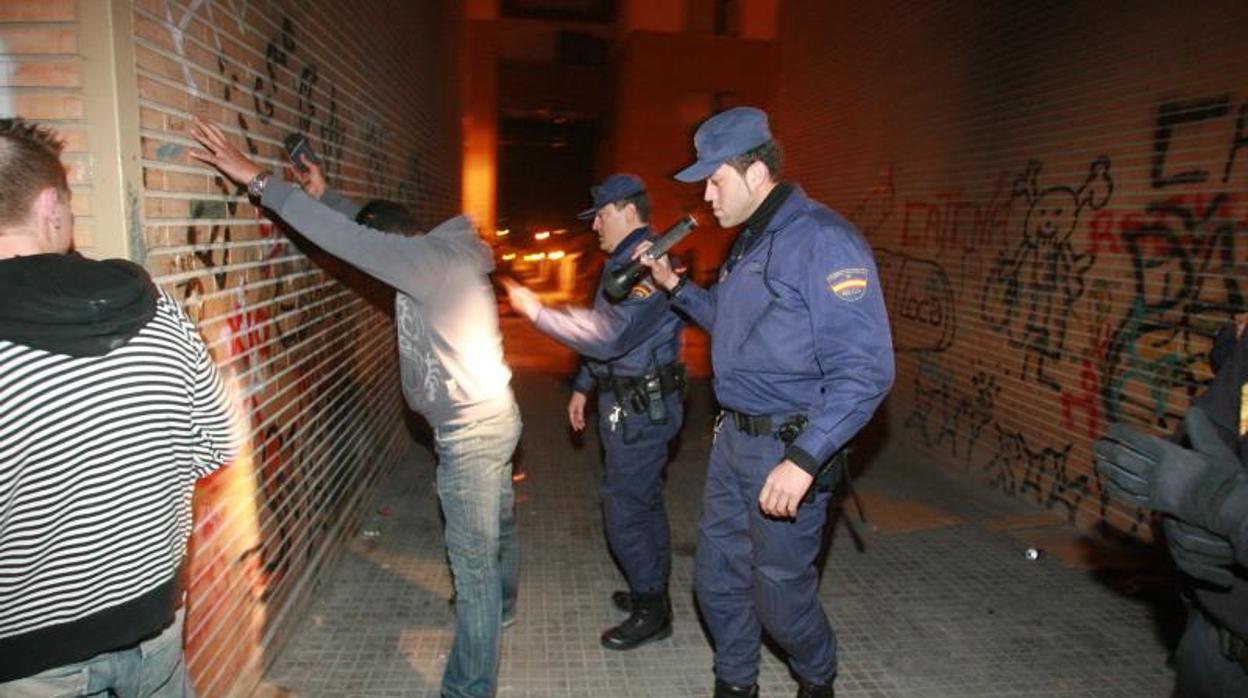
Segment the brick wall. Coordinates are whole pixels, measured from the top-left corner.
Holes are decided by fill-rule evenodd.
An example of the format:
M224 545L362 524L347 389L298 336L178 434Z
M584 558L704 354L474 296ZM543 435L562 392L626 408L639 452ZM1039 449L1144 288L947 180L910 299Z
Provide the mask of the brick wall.
M302 1L198 0L11 0L0 5L0 111L42 120L68 136L79 248L94 255L93 234L117 239L124 254L146 264L159 284L183 302L250 413L250 453L197 488L186 643L189 664L201 696L247 695L354 531L379 479L410 444L398 385L389 291L268 221L234 188L189 158L188 118L194 113L219 123L251 154L276 169L282 162L281 138L289 131L303 131L325 163L333 186L360 199L383 197L407 201L425 224L442 219L459 208L460 130L455 72L459 19L457 3L361 3L347 11L331 0ZM111 33L120 49L112 120L83 96L81 40ZM92 170L116 169L118 161L135 165L124 211L108 221L91 218ZM88 138L111 141L121 156L101 159Z
M0 116L20 115L46 123L55 128L65 141L64 160L69 168L69 180L73 194L72 204L76 219L74 235L77 247L89 252L94 244L94 221L92 217L90 177L87 155L87 126L84 114L82 68L78 47L79 33L74 0L16 0L0 4Z
M1244 306L1244 264L1248 256L1248 37L1240 29L1248 19L1243 3L1149 4L1131 9L1109 3L999 5L948 3L793 3L783 5L781 92L774 126L787 147L790 176L858 223L875 247L898 348L898 379L886 410L891 437L933 460L1061 513L1083 526L1104 521L1146 535L1144 512L1103 500L1090 460L1090 443L1110 422L1125 421L1169 433L1210 374L1207 357L1212 331Z

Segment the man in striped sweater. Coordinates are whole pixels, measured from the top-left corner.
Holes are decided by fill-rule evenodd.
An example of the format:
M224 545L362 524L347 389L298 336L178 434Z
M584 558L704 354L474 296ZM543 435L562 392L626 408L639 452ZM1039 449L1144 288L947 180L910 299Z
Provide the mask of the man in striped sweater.
M196 330L172 299L158 289L142 267L123 260L91 261L71 252L74 216L59 144L50 132L16 119L0 119L0 696L116 695L121 696L191 696L182 650L183 587L187 542L192 526L191 496L195 481L234 459L242 436L234 406Z

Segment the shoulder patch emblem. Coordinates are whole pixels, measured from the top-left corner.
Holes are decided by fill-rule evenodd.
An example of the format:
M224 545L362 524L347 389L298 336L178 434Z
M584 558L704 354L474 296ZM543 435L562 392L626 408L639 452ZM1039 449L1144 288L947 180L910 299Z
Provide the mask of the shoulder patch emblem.
M631 291L629 295L632 298L644 299L649 297L654 291L645 283L638 283Z
M826 279L830 291L843 301L852 302L859 300L865 295L868 289L868 268L847 268L829 274Z

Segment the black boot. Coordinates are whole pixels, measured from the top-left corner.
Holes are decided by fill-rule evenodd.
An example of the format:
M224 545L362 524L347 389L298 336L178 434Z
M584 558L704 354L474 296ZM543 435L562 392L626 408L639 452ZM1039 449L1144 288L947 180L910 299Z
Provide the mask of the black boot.
M601 644L608 649L624 650L631 649L650 641L667 638L672 634L670 603L667 594L661 592L650 594L633 594L632 599L632 610L630 616L622 623L605 631L601 638Z
M735 685L724 682L717 678L715 682L715 685L713 698L757 698L759 694L759 690L757 684L753 684L746 686Z
M830 678L826 683L820 684L814 684L799 680L799 686L797 694L797 698L834 698L834 692L833 683Z
M612 593L612 603L616 609L630 614L632 610L632 597L629 591L621 590L617 590Z

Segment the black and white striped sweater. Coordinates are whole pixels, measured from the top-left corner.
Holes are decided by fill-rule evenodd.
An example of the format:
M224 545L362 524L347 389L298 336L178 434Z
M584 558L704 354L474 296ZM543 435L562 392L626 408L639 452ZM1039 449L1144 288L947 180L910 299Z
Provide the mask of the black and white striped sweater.
M192 524L191 498L195 481L236 457L238 445L237 411L196 330L172 299L155 289L141 268L125 263L101 263L63 254L0 260L0 503L0 683L137 643L169 623L181 598L180 578ZM146 284L117 296L117 284Z

